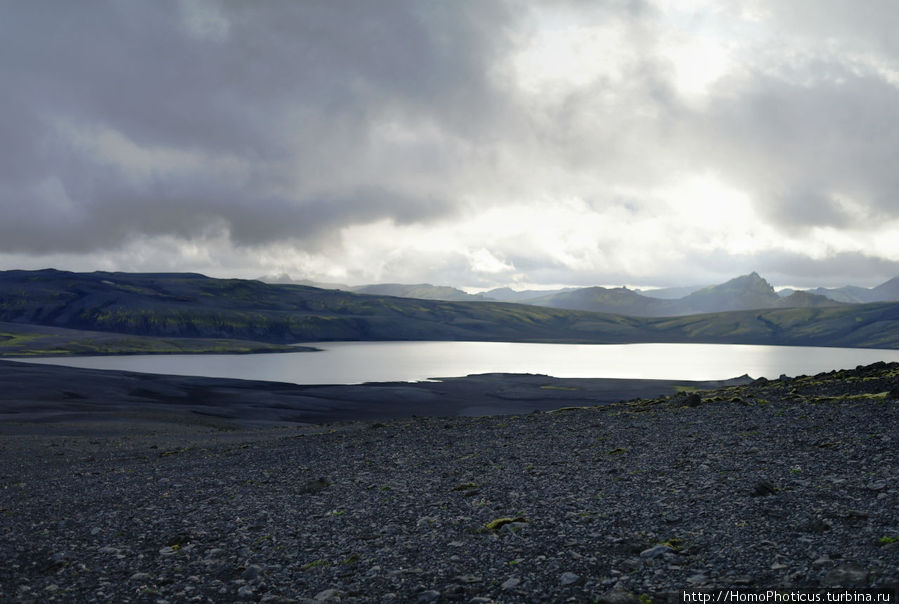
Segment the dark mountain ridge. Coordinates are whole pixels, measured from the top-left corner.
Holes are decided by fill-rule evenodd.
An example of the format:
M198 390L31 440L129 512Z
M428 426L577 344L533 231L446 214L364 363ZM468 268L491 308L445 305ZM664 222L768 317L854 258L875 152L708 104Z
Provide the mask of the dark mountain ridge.
M215 279L195 274L71 273L49 269L41 271L0 271L0 321L159 337L228 338L280 344L326 340L451 340L611 343L648 342L694 342L899 348L899 304L889 303L829 307L760 309L686 316L647 318L496 302L447 302L361 294L296 285L276 285L237 279Z

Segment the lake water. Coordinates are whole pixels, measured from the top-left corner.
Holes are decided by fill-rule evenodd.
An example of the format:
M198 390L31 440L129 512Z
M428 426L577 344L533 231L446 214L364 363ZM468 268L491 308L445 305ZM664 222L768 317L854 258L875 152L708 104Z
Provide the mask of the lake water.
M325 342L307 344L321 348L322 352L240 355L144 355L109 357L78 357L27 359L32 362L101 369L112 369L176 375L189 375L290 382L301 384L349 384L377 381L413 381L491 372L546 374L558 377L582 377L705 380L725 379L747 374L753 377L776 378L782 374L793 376L854 367L880 361L899 361L899 350L708 344L645 344L601 345L474 342Z

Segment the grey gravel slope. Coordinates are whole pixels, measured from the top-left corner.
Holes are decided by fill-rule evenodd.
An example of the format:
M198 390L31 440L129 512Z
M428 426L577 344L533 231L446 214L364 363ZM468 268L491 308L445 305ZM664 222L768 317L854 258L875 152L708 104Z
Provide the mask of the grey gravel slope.
M5 425L0 456L0 599L16 601L334 601L585 602L640 595L675 601L681 589L707 587L895 587L899 578L899 457L899 401L895 400L899 365L880 366L791 380L767 381L702 394L510 417L430 418L259 430L216 431L204 426L129 429L127 425Z

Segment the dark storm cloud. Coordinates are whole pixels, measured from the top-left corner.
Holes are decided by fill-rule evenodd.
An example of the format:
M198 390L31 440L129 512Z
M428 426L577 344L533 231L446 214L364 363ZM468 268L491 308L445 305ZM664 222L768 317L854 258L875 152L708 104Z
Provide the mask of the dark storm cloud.
M502 4L474 2L407 2L25 2L5 4L0 26L0 72L5 88L0 100L0 206L6 217L0 224L0 250L35 252L111 248L133 234L189 236L211 225L224 225L238 244L313 236L338 225L389 217L400 222L423 220L452 210L436 184L425 189L403 177L409 166L440 176L452 167L454 148L445 147L444 137L476 140L503 112L488 72L491 59L503 49L505 10ZM438 133L426 141L383 142L378 129L387 122L412 131L424 123Z

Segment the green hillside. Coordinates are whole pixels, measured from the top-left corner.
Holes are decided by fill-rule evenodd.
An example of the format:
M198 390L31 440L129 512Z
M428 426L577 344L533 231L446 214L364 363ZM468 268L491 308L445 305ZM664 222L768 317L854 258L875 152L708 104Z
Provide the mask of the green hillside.
M632 342L703 342L899 348L899 303L807 308L785 308L672 317L645 318L494 302L450 302L367 295L295 285L278 285L246 280L214 279L194 274L72 273L52 270L0 272L0 321L162 338L186 338L229 339L278 344L322 340L454 340L619 343Z

